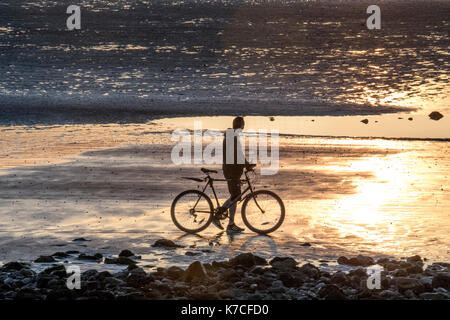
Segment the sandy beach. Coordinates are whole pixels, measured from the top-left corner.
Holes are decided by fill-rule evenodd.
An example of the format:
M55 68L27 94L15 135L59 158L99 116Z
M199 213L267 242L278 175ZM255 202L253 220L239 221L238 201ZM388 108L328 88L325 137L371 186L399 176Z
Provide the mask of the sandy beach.
M250 250L266 258L282 254L319 265L323 260L331 268L339 268L336 259L341 255L366 254L376 257L390 256L398 258L419 254L431 261L448 261L450 240L448 232L450 197L448 191L449 143L444 141L430 141L282 136L280 140L280 171L274 176L258 176L257 187L272 189L281 196L287 207L287 217L281 228L269 237L257 235L249 231L232 238L212 226L197 236L184 234L175 227L170 219L170 203L180 191L199 187L197 183L182 181L181 176L201 177L200 165L175 166L170 159L171 148L175 143L170 140L172 130L181 127L176 120L165 119L143 124L78 125L8 128L2 128L3 150L1 164L3 168L0 184L1 203L0 212L2 216L0 261L33 261L37 255L51 254L57 251L77 250L89 254L100 253L107 256L128 248L142 257L138 265L149 269L173 264L186 266L198 257L186 256L184 250L156 251L149 246L158 238L168 238L187 246L195 246L198 250L211 249L208 253L201 252L202 261L209 262ZM217 184L222 202L226 197L226 185ZM109 269L117 267L100 263L84 266ZM81 243L71 241L81 237L90 241Z

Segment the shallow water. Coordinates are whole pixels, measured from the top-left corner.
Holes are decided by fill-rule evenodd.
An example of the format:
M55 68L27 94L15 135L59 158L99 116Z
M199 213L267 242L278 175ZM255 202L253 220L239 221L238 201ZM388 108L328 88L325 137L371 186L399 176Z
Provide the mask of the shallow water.
M268 3L259 1L94 1L81 1L82 15L82 30L67 32L65 9L72 1L45 1L35 2L5 1L0 6L0 106L13 109L12 114L4 114L3 123L18 123L18 110L43 108L46 112L55 107L59 114L70 113L72 122L74 106L96 111L97 122L115 109L128 110L140 109L159 114L196 115L204 113L219 114L235 114L242 110L252 114L341 115L387 112L392 110L381 106L394 107L394 111L404 107L428 111L449 109L449 40L448 1L384 1L380 4L382 12L382 30L370 31L365 27L366 9L371 2L357 1L277 1ZM33 114L28 113L22 121L31 121ZM115 121L128 116L122 113Z
M116 254L126 248L142 256L141 265L147 268L177 264L182 266L199 259L205 262L231 257L240 252L251 251L267 258L277 255L290 255L301 261L310 261L316 264L325 263L331 268L337 268L335 260L338 256L360 254L401 257L418 254L432 261L448 261L450 242L449 142L284 136L280 140L280 170L277 175L260 177L256 185L274 190L282 197L287 208L287 217L281 228L270 237L259 236L249 231L231 238L212 226L198 236L186 235L177 229L170 220L169 206L176 194L188 188L196 188L197 184L180 180L180 176L201 176L198 166L175 167L170 160L171 145L170 134L173 127L159 123L120 125L81 125L53 127L19 128L3 127L11 138L8 143L26 141L21 154L0 158L4 167L0 182L0 214L3 218L0 227L0 261L32 260L38 255L70 250L108 255ZM187 247L174 250L151 248L151 244L160 237L169 238ZM20 160L50 161L48 165L23 166ZM44 137L48 141L45 152L28 153L34 148L43 145ZM116 269L118 267L84 263L83 268L99 268ZM217 185L222 201L226 194L225 185ZM92 240L84 243L71 242L79 236ZM185 256L186 251L198 252L199 256ZM306 241L312 246L303 246Z

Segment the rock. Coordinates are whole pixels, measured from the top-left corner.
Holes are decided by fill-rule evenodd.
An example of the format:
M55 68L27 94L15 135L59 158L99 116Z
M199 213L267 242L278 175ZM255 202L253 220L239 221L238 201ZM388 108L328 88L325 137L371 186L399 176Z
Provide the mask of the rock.
M202 280L206 278L206 272L203 266L199 261L195 261L188 267L184 274L184 280L187 281L191 281L195 279L197 279Z
M65 252L68 254L79 254L80 252L76 250L70 250Z
M312 244L308 242L304 242L306 243L301 244L301 246L306 247L310 247L311 245Z
M176 266L172 266L167 269L166 273L169 278L172 279L176 280L182 278L183 274L184 274L184 270Z
M406 270L408 274L418 274L423 272L423 270L421 266L417 265L413 265L409 267Z
M119 257L130 257L134 256L134 253L127 249L124 250L123 250L119 253Z
M185 255L188 256L196 256L201 254L200 252L196 252L189 251L185 252Z
M71 240L74 242L82 242L91 241L84 238L80 237L82 238L78 238Z
M378 259L376 263L380 265L381 265L385 264L389 262L389 258L382 258Z
M340 264L342 264L354 266L365 266L365 267L373 265L375 262L373 259L373 258L360 255L356 256L358 257L355 257L348 259L345 257L339 257L337 261Z
M135 265L136 263L135 261L127 257L120 257L116 258L105 258L104 264L111 264L126 265L130 266L131 265Z
M423 292L424 288L423 284L418 280L413 278L401 277L399 277L395 280L397 288L400 292L404 292L408 290L411 290L417 293L419 293Z
M276 119L272 116L268 119L270 119L270 121L274 121Z
M254 266L254 267L249 270L249 271L251 274L260 275L264 274L266 270L264 267L258 266Z
M363 123L366 124L370 123L369 122L369 120L368 119L364 119L360 121Z
M80 260L97 261L102 259L103 258L102 254L98 253L97 253L94 255L88 255L84 253L81 253L78 257L79 261Z
M62 252L54 252L56 253L52 254L53 257L60 258L64 258L69 257L69 254Z
M270 292L273 293L284 293L286 290L282 281L280 280L275 280L274 282L273 280L271 287L269 289Z
M358 278L362 278L367 277L367 275L366 271L362 268L359 268L349 271L348 275L351 276L356 276Z
M109 271L103 271L98 274L98 278L99 280L103 280L107 278L113 277Z
M228 262L222 261L213 261L211 265L213 265L211 266L216 269L225 268L229 268L233 266Z
M399 299L400 297L399 293L397 291L391 290L383 290L378 294L381 298L386 299Z
M415 255L415 256L408 257L406 261L408 262L406 263L414 264L423 265L423 263L422 259L419 255Z
M422 258L418 255L416 255L406 258L406 260L409 264L410 263L422 262Z
M413 121L413 118L411 117L408 118L409 121Z
M183 246L175 244L172 240L164 239L159 239L151 246L154 247L171 248L182 248Z
M436 292L427 292L419 295L420 298L426 300L442 300L449 299L449 296L442 293Z
M83 280L92 280L96 279L99 273L98 271L93 269L91 269L84 271L81 276Z
M29 269L29 265L25 263L17 262L9 262L5 264L1 267L2 272L3 271L10 271L14 270L18 271L25 268Z
M274 257L270 262L273 268L283 270L296 269L297 265L297 263L293 258L289 257Z
M347 298L340 288L339 290L339 288L335 285L331 284L327 284L321 288L318 293L319 297L320 297L326 300L343 300L347 299Z
M338 264L342 264L347 265L348 263L348 258L344 257L346 256L342 256L337 259Z
M344 272L336 272L335 275L334 273L330 279L330 283L335 284L345 284L349 282L349 280L347 276Z
M442 269L445 269L450 272L450 263L438 262L434 263L431 265L434 266L438 267Z
M284 286L289 287L295 287L299 285L299 283L295 277L289 272L280 272L278 275L278 279L282 282Z
M407 277L408 275L408 273L406 269L398 269L392 272L393 277L394 276L397 277Z
M47 263L56 262L56 260L51 256L41 256L34 261L36 263Z
M65 268L63 264L55 264L50 267L47 268L41 272L41 274L45 274L49 275L53 273L55 271L65 271Z
M435 288L443 288L447 290L450 290L450 273L445 273L441 272L443 273L439 273L434 276L432 282L432 287Z
M315 279L319 278L320 274L320 270L315 266L309 263L306 264L300 267L298 271L302 273L307 275L307 276Z
M434 111L429 114L430 119L437 121L444 117L440 112Z
M267 265L267 261L265 259L258 256L254 255L251 253L243 253L229 260L230 264L234 266L240 265L246 267L251 267L257 265Z
M130 271L126 279L125 279L128 284L134 286L139 286L145 284L147 277L147 275L145 271L141 268L139 268L137 267Z

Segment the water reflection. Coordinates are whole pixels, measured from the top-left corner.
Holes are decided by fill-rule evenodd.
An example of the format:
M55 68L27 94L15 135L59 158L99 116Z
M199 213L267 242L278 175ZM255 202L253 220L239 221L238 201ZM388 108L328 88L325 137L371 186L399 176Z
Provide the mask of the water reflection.
M423 2L409 2L402 5L394 1L384 2L384 10L391 13L383 19L388 26L375 33L367 30L361 23L361 17L354 14L355 10L366 11L361 3L334 4L284 1L282 5L241 1L234 3L207 0L195 2L151 1L122 1L82 1L84 28L72 36L60 31L60 11L64 12L65 2L45 1L25 4L13 2L4 4L0 18L0 58L0 93L3 99L13 99L27 105L55 103L72 105L89 102L99 106L102 97L114 97L105 102L115 104L120 97L124 108L159 101L184 102L215 101L229 104L243 102L268 107L298 106L293 110L298 113L350 113L353 109L368 112L378 105L419 108L448 108L449 85L448 32L449 22L445 14L448 4L430 6ZM342 109L344 104L351 104L352 108ZM120 76L125 72L132 73L126 78ZM329 106L321 110L316 106Z

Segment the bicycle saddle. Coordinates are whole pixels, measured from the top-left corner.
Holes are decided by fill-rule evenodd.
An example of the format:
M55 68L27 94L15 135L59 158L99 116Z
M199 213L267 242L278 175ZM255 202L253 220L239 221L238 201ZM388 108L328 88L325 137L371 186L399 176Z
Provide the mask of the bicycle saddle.
M201 168L201 171L206 174L209 173L219 173L215 170L212 170L204 168Z

